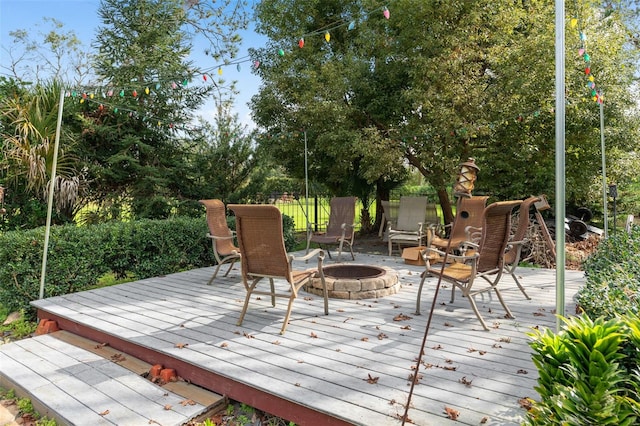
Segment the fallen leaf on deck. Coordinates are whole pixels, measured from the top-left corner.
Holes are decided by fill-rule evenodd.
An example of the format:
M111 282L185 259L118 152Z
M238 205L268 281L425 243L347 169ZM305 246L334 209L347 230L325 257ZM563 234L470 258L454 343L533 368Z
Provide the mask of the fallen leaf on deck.
M172 405L170 404L166 404L163 408L168 411L172 409Z
M528 374L528 371L523 369L519 369L517 372L517 374Z
M255 338L255 337L251 335L246 332L243 332L244 337L245 337L249 339Z
M382 339L388 338L388 336L386 334L382 333L381 333L376 337L380 340L384 340Z
M276 340L277 341L273 341L272 344L276 345L280 345L281 343L280 341Z
M439 344L433 347L432 348L432 349L437 350L444 348Z
M224 348L228 347L228 343L224 342L219 346L223 348Z
M521 407L527 410L527 411L531 410L532 406L532 401L530 398L526 397L519 399L518 401Z
M405 315L401 313L397 315L392 319L395 321L401 321L408 320L412 319L412 317Z
M187 399L182 401L179 403L183 406L187 406L189 405L191 406L196 405L196 402L190 399Z
M411 327L408 325L406 325L400 328L403 330L411 330Z
M452 420L457 420L459 416L460 412L452 408L448 407L445 406L445 412L448 418Z
M472 380L468 380L465 375L458 381L468 387L470 387L472 384Z
M368 379L362 379L366 381L370 384L376 384L378 382L379 378L380 377L374 377L369 374L368 375Z
M312 338L318 338L318 336L313 332L311 332L310 335Z
M188 343L176 343L175 346L177 348L182 349L188 346Z
M366 342L369 340L368 337L365 337L361 338L361 341Z
M108 410L104 410L103 412L99 413L100 416L104 416L109 414L110 410L106 409Z
M483 417L480 421L481 424L484 424L488 422L489 418L485 416L486 417Z

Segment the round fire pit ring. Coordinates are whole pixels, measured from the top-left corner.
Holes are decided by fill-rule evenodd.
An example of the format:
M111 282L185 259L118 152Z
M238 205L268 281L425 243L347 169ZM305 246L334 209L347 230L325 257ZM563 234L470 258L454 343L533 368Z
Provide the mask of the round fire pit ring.
M339 264L323 267L329 297L340 299L365 299L382 297L397 293L400 287L397 273L392 269L387 267L353 264ZM321 296L323 293L321 278L314 278L304 287L307 292Z

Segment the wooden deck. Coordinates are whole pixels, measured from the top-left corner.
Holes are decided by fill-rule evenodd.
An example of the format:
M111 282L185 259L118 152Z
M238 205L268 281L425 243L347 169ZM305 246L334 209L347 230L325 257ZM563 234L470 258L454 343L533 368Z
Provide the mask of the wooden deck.
M227 277L218 277L212 286L206 285L214 268L205 268L32 302L39 310L39 317L56 320L62 329L109 345L149 363L176 369L179 376L192 383L302 425L399 425L407 398L437 279L431 277L423 292L421 317L414 314L417 289L423 267L407 265L398 257L358 254L354 263L387 266L398 272L402 287L397 294L377 299L352 300L330 299L330 315L324 317L321 297L304 294L295 303L286 335L279 334L285 310L284 301L273 309L265 298L253 300L242 327L236 325L245 292L236 267ZM518 401L524 397L537 398L535 390L537 372L531 360L527 333L534 327L555 327L555 270L521 268L518 272L532 300L525 300L510 277L504 277L501 286L506 301L516 318L507 320L498 301L486 295L476 301L488 324L493 324L492 331L484 331L470 308L468 301L458 295L454 303L449 303L450 287L443 286L439 295L420 371L421 379L415 389L408 417L416 425L436 425L446 423L445 406L457 410L460 424L520 425L525 413ZM573 296L584 281L582 272L566 271L566 313L574 313Z

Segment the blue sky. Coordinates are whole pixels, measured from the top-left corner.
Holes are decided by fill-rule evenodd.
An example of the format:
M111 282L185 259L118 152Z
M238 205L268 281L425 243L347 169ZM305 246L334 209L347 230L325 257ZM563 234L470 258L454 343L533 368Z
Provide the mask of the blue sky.
M65 31L73 30L83 43L89 47L94 37L96 28L101 24L98 15L99 0L0 0L0 63L3 67L0 73L6 73L5 67L11 62L4 48L9 45L9 32L18 29L31 30L44 26L43 17L54 18L63 23ZM236 97L235 110L239 117L240 122L253 127L247 102L257 91L260 84L259 78L251 73L251 64L247 62L242 64L239 72L235 66L223 67L223 76L227 81L236 80L240 94ZM244 41L238 56L244 58L247 54L247 49L253 47L260 47L263 43L261 38L251 31L246 31L242 35ZM217 65L211 58L194 49L193 58L197 65L204 69L212 68ZM206 119L211 119L213 112L212 104L208 104L199 113Z

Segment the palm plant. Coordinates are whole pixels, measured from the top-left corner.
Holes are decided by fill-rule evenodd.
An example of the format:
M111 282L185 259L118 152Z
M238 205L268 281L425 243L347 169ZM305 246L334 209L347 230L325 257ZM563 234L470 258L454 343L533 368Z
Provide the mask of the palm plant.
M36 86L31 90L5 97L2 101L2 116L4 125L2 131L3 142L2 147L4 160L3 171L9 188L23 188L29 196L42 201L46 201L52 174L58 110L62 86L56 81ZM69 218L72 216L84 184L83 176L76 171L77 159L71 154L75 139L73 133L63 127L60 136L60 148L58 153L54 195L54 200L58 213Z

